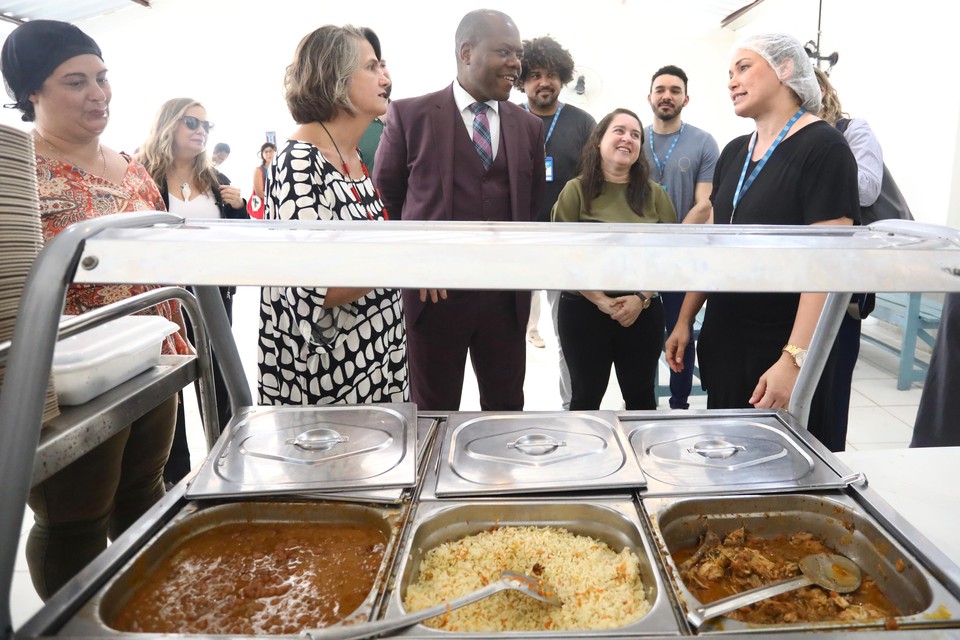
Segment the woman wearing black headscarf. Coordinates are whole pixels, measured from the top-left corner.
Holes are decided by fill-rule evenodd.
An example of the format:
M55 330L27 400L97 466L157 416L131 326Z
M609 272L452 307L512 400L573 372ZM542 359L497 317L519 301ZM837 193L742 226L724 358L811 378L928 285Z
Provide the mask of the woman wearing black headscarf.
M75 222L115 213L165 209L158 188L141 164L100 144L100 135L107 125L112 92L99 46L73 24L39 19L20 26L7 37L0 54L4 80L25 122L33 122L41 220L45 241ZM108 541L117 537L164 495L162 470L171 446L177 402L176 395L162 399L141 417L31 490L28 501L36 520L27 540L27 559L35 589L45 600L105 549ZM148 289L130 285L73 285L66 295L66 314L79 314ZM162 352L187 354L191 351L181 335L175 332L165 340ZM182 324L179 306L174 300L147 310Z

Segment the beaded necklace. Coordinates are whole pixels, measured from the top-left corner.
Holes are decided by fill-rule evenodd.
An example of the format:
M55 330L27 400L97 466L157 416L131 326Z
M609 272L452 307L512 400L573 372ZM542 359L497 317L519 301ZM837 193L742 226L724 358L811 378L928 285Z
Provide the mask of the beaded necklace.
M363 208L364 212L371 221L375 219L369 210L368 206L362 202L359 192L351 175L349 168L336 143L333 137L322 122L318 122L328 136L335 149L340 160L344 173L350 184L351 191L358 204ZM368 170L362 159L360 161L363 174L365 178L369 179L370 177ZM390 220L386 207L382 207L382 213L385 220ZM373 187L377 198L381 200L378 188ZM359 148L357 150L359 156Z

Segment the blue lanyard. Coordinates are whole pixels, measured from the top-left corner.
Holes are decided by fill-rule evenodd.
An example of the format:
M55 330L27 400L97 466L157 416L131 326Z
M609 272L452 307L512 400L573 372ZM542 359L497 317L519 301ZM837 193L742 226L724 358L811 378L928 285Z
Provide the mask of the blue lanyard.
M558 102L558 108L553 118L550 126L545 138L545 147L551 136L553 132L559 116L561 112L563 107L563 103ZM523 108L529 112L528 104L523 104Z
M662 165L654 149L654 135L652 126L649 127L649 141L651 153L660 176L659 181L662 186L663 182L664 170L665 169L671 155L679 140L685 126L685 123L681 123L681 126L662 163Z
M733 200L733 208L730 221L732 223L737 206L740 200L745 194L752 184L774 151L787 134L796 121L807 111L801 107L785 125L766 152L754 168L750 175L745 180L746 172L756 144L757 137L756 133L752 136L749 144L747 153Z

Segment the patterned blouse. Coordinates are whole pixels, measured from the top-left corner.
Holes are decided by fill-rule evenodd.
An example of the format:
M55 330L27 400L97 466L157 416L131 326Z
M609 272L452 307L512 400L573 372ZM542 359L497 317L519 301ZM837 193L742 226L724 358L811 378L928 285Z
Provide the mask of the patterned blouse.
M123 153L129 164L122 183L118 185L65 162L36 154L39 204L44 240L48 241L73 223L122 212L164 211L165 207L156 185L142 165ZM73 284L68 289L64 314L76 315L158 287L138 285L103 285ZM168 336L163 346L163 354L191 354L191 350L180 334L176 332ZM148 314L158 314L172 321L179 317L179 301L169 300L142 312Z
M400 291L393 289L375 289L355 301L332 308L323 308L327 289L293 287L262 287L258 349L258 375L259 403L266 405L304 405L385 402L406 402L409 398L405 332ZM351 220L362 225L384 220L383 206L369 177L353 180L341 174L314 146L304 142L292 140L278 154L273 165L265 218L287 220ZM358 265L363 264L363 256L357 256Z

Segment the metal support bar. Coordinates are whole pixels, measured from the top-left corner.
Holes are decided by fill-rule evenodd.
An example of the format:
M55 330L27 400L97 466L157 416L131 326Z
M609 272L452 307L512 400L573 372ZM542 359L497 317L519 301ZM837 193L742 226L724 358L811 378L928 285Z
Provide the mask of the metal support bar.
M938 228L935 234L920 224L920 233L876 231L872 227L727 225L418 222L400 221L385 223L220 220L165 228L108 230L89 241L84 248L84 265L75 276L75 282L259 286L282 287L355 287L547 290L581 290L585 289L723 292L764 292L897 291L912 290L921 278L927 291L960 291L960 235ZM363 255L364 268L357 269L357 255Z
M232 331L219 290L213 286L194 286L204 323L218 361L218 365L230 398L232 414L236 414L241 406L251 406L253 402L248 384L245 377L236 344L232 336ZM217 425L217 437L219 437L219 427L215 412L211 421ZM208 448L212 448L216 438L211 441L208 436Z
M72 225L53 238L39 254L27 278L22 295L7 365L17 375L6 375L0 395L0 469L5 470L5 485L0 494L0 589L0 638L9 638L13 633L10 607L12 582L20 531L30 486L34 456L39 440L43 409L42 399L38 400L38 390L46 389L51 370L53 353L67 288L77 267L85 240L107 228L128 227L180 222L181 218L165 213L107 216Z
M807 357L799 374L792 393L788 410L802 427L808 428L809 413L813 396L838 332L851 297L851 293L829 293L827 297L808 349Z

